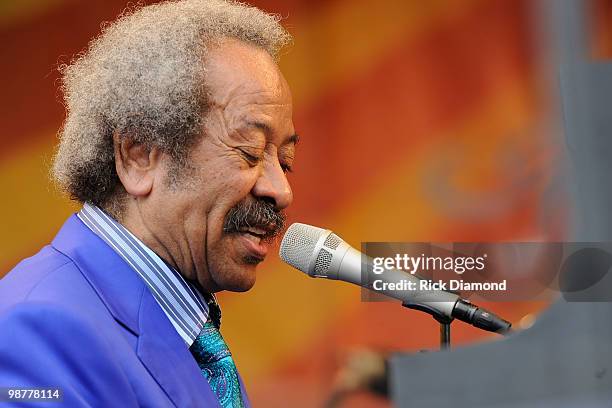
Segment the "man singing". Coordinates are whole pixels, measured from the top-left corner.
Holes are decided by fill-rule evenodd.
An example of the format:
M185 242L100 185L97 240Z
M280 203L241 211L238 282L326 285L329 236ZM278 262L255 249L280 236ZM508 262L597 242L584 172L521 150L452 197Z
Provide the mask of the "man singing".
M293 200L286 174L292 168L297 138L292 121L292 103L289 88L275 61L279 52L291 39L275 16L230 0L187 0L154 4L123 16L105 29L71 65L62 67L64 96L67 113L52 171L53 177L66 193L83 204L83 209L68 219L52 242L35 255L20 262L0 283L0 387L61 389L64 406L133 406L248 406L247 396L233 358L219 331L221 314L213 293L224 290L247 291L254 285L257 265L267 256L269 241L280 233L284 223L283 211Z

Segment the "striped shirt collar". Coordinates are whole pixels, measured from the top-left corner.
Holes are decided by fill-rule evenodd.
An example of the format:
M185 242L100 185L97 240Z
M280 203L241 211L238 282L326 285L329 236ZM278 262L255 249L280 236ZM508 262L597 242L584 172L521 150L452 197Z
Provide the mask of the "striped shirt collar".
M178 333L188 346L192 344L202 329L208 317L209 311L206 301L197 288L182 277L179 272L166 263L140 240L119 223L98 207L87 202L77 215L91 230L111 247L116 253L122 257L143 280Z

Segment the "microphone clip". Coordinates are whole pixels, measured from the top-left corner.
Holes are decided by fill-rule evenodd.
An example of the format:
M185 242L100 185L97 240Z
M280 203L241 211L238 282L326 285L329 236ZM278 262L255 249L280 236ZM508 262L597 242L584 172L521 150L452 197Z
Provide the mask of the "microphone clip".
M407 308L424 312L430 314L435 320L439 322L440 326L440 349L442 350L450 348L450 325L455 318L446 316L435 309L427 305L419 303L409 302L403 302L402 305Z

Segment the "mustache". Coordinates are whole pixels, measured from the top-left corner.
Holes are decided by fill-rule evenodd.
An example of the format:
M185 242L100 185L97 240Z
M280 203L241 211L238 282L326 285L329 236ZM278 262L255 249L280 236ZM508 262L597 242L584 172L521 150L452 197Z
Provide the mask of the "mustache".
M223 231L227 233L241 232L249 228L257 228L266 231L263 239L272 239L278 236L284 229L286 221L285 213L281 210L276 209L272 202L262 199L242 201L228 211L224 224Z

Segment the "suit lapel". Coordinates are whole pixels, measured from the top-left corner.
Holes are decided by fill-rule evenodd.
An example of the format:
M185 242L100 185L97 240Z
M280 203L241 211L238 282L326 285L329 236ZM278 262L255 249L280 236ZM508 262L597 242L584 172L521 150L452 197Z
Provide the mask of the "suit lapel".
M114 318L134 334L139 336L138 317L141 298L146 289L144 282L118 254L76 217L74 214L66 222L52 242L52 246L72 259L83 275L93 288Z
M210 407L219 406L216 397L205 380L188 348L169 321L152 295L147 290L142 299L139 320L140 335L138 339L137 355L157 382L166 392L175 405L179 407L192 407L203 406Z
M187 346L176 331L143 281L120 256L76 217L74 214L66 222L53 241L52 246L72 259L96 292L111 314L120 324L138 336L136 353L148 371L177 407L203 406L210 407L219 406L216 397L201 374L198 367Z

